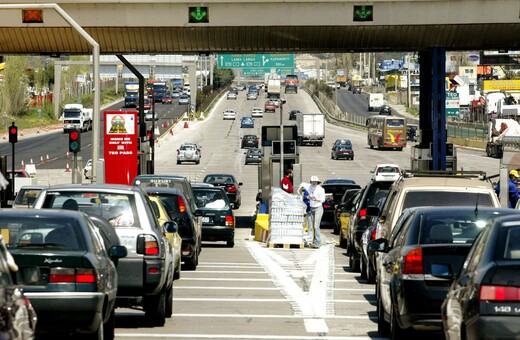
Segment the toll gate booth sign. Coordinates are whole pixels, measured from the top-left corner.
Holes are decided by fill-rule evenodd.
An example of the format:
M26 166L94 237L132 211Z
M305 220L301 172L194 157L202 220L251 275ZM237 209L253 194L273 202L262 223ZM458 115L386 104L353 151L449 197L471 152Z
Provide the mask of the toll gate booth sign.
M104 118L105 125L104 130L104 147L105 169L105 182L109 184L121 184L130 185L137 175L138 163L137 165L138 153L137 116L137 112L125 111L104 111Z

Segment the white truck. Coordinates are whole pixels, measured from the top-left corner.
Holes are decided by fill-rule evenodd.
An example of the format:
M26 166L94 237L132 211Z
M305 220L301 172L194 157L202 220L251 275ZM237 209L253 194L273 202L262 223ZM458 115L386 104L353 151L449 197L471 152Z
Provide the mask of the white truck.
M64 133L68 132L75 129L82 131L80 132L91 130L93 122L93 108L84 108L82 104L67 104L64 106L62 118L63 122L63 129Z
M486 152L487 157L502 158L504 150L517 150L520 143L520 124L514 119L490 119L488 125Z
M268 81L267 91L267 95L269 99L271 97L280 98L281 88L281 80L279 75L275 74L271 74Z
M384 104L384 98L382 93L369 93L368 98L368 111L379 111L379 110Z
M313 145L322 146L325 135L325 116L321 113L302 113L297 116L297 130L298 136L297 145Z

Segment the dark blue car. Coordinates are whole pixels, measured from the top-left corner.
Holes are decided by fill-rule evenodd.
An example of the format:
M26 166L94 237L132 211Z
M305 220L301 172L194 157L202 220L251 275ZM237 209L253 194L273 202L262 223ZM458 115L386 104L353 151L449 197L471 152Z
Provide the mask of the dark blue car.
M242 117L241 122L241 128L254 128L254 121L252 117Z

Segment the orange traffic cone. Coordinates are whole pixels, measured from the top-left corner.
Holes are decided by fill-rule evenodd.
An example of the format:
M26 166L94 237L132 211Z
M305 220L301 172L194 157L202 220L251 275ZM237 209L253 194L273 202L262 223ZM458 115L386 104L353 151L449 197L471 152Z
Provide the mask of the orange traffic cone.
M33 161L32 157L30 160L30 164L34 164Z
M44 163L43 158L43 156L41 156L40 160L40 164L43 164Z
M70 172L71 171L69 165L68 161L66 164L66 167L65 172Z
M21 164L21 169L24 170L25 168L24 162L22 159Z
M173 135L173 128L170 129L170 134Z
M66 154L66 158L70 158L69 151L67 151Z
M188 122L185 122L184 124L184 128L188 128Z

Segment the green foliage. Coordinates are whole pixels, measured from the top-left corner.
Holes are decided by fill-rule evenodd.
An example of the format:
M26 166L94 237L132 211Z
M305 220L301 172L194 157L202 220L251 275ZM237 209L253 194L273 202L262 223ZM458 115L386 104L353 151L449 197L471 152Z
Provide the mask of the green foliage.
M228 86L232 83L234 79L234 75L232 70L230 69L220 69L215 66L213 80L214 80L213 89L216 90L227 87Z
M5 60L6 64L4 72L4 78L0 86L1 94L1 111L11 116L20 116L25 110L29 101L27 89L29 83L27 74L28 60L26 57L18 56L7 56Z

